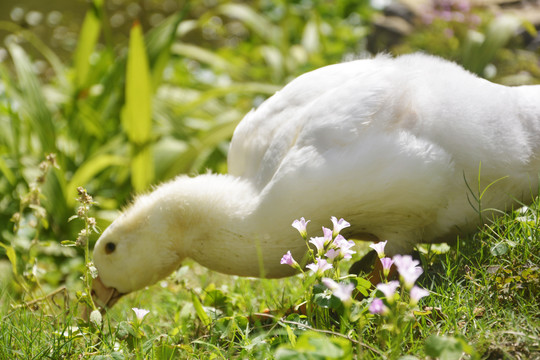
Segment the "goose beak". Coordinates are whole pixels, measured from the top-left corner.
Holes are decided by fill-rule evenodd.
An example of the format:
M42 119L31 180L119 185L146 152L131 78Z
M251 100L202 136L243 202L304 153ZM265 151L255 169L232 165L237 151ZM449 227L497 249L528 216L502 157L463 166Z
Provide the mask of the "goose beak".
M108 287L103 284L99 276L93 280L92 286L92 290L91 294L95 304L101 308L105 311L112 306L124 295L114 288Z

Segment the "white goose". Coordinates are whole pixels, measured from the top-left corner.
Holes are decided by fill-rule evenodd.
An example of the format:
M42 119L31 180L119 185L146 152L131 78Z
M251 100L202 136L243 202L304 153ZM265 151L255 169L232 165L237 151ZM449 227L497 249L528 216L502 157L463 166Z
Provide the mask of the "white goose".
M280 265L280 259L289 249L298 260L306 250L304 241L291 226L292 221L302 216L311 220L310 229L328 226L330 215L344 218L353 225L342 232L344 236L359 239L388 240L387 254L408 253L417 243L444 241L462 233L474 231L481 219L468 200L469 189L482 189L496 181L486 192L482 201L483 208L510 210L519 200L527 204L538 194L540 163L540 86L505 87L480 79L453 63L422 54L413 54L393 59L385 56L328 66L300 76L246 116L237 127L230 146L228 175L207 174L194 177L181 176L156 188L152 193L141 196L104 232L96 244L93 257L100 276L94 283L95 294L104 306L111 306L120 295L140 289L165 277L180 266L183 259L190 258L215 271L244 276L284 277L292 274L292 267Z

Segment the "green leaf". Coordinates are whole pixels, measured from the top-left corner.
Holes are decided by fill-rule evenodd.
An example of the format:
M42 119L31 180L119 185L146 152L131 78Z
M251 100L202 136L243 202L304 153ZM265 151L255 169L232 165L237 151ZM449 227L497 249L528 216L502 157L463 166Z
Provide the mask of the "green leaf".
M142 31L140 24L136 22L131 29L126 74L125 104L122 114L122 122L123 128L134 148L134 154L131 165L132 171L132 184L137 192L144 191L153 180L154 174L153 156L152 158L149 147L152 136L151 99L152 95L151 82L146 51Z
M101 171L112 166L122 166L126 164L126 159L121 156L107 154L103 154L90 159L81 165L70 180L66 187L66 195L68 206L72 207L76 205L76 190L78 186L84 186Z
M296 345L292 346L287 344L279 347L275 354L275 358L279 360L314 359L352 359L352 352L351 343L346 339L330 337L314 332L309 331L302 334L297 340Z
M493 256L501 256L507 253L508 251L508 247L506 243L504 242L500 242L491 248L490 251Z
M5 244L0 243L0 246L4 248L7 256L11 264L13 273L16 276L18 276L17 263L17 258L16 253L13 247Z
M191 296L193 305L197 315L204 326L207 327L211 324L211 319L205 311L197 295L193 292L192 292Z
M95 0L90 9L86 14L85 18L83 22L74 56L76 80L77 89L83 88L86 84L88 79L88 75L90 71L90 57L98 40L101 28L101 8Z
M464 351L462 344L458 339L452 337L448 337L440 336L433 335L428 338L425 343L425 350L426 354L432 357L437 358L441 360L456 360L460 359Z

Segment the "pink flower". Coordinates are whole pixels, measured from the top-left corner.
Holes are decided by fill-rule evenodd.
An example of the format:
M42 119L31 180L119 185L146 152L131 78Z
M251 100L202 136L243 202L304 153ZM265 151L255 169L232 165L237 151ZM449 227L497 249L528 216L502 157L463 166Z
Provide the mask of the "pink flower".
M302 218L299 220L298 219L293 221L292 226L298 230L303 238L306 239L307 235L307 224L311 221L309 220L305 221L304 217L300 217Z
M410 305L415 306L421 298L422 298L429 295L429 291L426 290L415 285L411 288L410 293Z
M333 249L329 249L326 253L325 255L330 261L334 261L335 258L340 256L340 250Z
M285 264L290 266L295 267L298 265L297 263L292 256L290 251L286 251L288 252L282 256L280 263L283 264Z
M409 290L411 289L415 282L422 273L423 272L422 268L418 266L419 262L415 260L409 255L395 255L393 258L396 267L400 275L400 278L403 282L406 289Z
M310 264L306 266L308 268L319 275L332 268L333 268L333 265L329 263L325 260L319 257L317 257L315 263Z
M329 228L322 227L324 237L327 242L330 242L333 238L333 234L332 230L328 229Z
M323 237L312 237L309 241L309 243L312 243L317 249L317 253L320 255L324 250L326 243L326 239Z
M334 238L339 234L342 229L350 226L350 224L342 218L338 220L337 219L337 218L333 216L332 215L331 220L333 224L333 236Z
M384 249L387 243L387 240L383 241L385 242L380 242L369 245L369 246L377 252L379 258L384 258L385 256Z
M339 254L342 258L347 259L349 259L353 256L351 255L356 253L357 252L350 249L355 245L354 241L351 240L347 241L343 236L339 235L335 238L335 239L333 243L336 248L339 249Z
M378 298L374 298L371 303L369 307L369 312L373 314L383 314L383 315L389 312L389 310L384 304L382 300Z
M354 289L354 285L350 283L338 283L333 280L329 278L323 278L322 281L325 286L332 290L333 295L339 298L346 305L351 303L352 299L352 293Z
M388 277L393 261L392 259L387 257L384 257L380 259L383 269L383 273L385 277Z
M397 281L391 281L387 283L381 283L376 286L377 290L381 291L384 295L387 301L391 304L394 300L397 288L399 287L399 282Z
M136 317L140 323L141 322L142 322L144 318L150 311L148 310L136 308L132 308L132 309L135 313Z

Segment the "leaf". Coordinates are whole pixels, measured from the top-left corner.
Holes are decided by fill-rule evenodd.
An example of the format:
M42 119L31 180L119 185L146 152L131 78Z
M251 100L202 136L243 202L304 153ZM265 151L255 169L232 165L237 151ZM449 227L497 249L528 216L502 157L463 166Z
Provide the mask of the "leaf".
M205 311L197 295L193 292L192 292L191 296L193 305L197 315L204 326L207 327L211 324L211 320L207 313Z
M297 336L294 333L294 332L289 325L285 325L287 333L287 334L289 341L293 347L296 345L296 340Z
M144 145L151 137L151 94L149 70L147 57L142 30L140 25L137 21L133 26L130 33L129 49L126 72L125 107L122 116L122 122L126 133L130 141L138 145Z
M508 247L506 243L504 242L500 242L491 248L490 251L493 256L501 256L507 253L508 251Z
M76 83L78 89L83 88L86 84L88 79L88 75L90 71L90 58L93 51L98 40L101 28L102 1L94 1L89 11L87 12L81 28L76 50L74 56Z
M17 258L16 253L13 247L0 243L0 246L4 248L7 256L11 264L13 273L16 276L18 276L17 263Z
M441 360L459 360L461 357L464 351L462 344L458 339L451 337L440 336L432 335L426 340L425 345L425 350L426 354L432 357L437 358Z
M255 33L267 42L273 44L278 44L282 36L282 32L280 28L272 23L265 17L259 14L248 5L235 3L221 5L217 10L217 12L232 18L237 19L244 23L248 27L252 29Z
M103 154L90 159L81 165L77 170L69 182L66 187L66 196L68 205L72 207L76 205L76 190L78 186L84 186L100 172L109 167L114 166L121 166L126 164L126 160L125 157L107 154Z
M146 51L142 31L140 24L137 21L133 26L130 33L129 49L126 73L125 104L122 114L122 125L134 149L134 155L131 163L132 177L132 184L137 192L144 191L153 180L154 176L154 170L153 159L149 148L152 135L151 100L152 95L151 82Z

